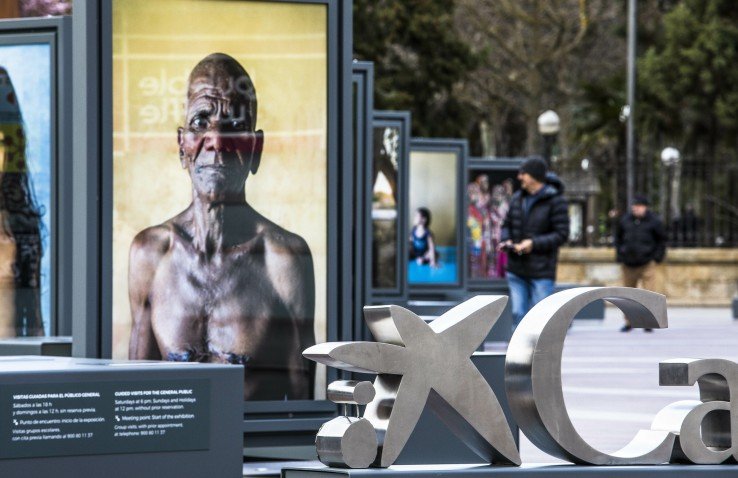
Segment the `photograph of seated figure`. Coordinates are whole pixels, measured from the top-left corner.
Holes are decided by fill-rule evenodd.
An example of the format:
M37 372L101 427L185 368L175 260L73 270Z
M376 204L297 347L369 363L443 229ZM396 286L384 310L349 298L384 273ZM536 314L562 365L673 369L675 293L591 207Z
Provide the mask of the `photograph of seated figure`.
M413 226L410 237L409 259L419 265L429 265L433 268L438 268L438 254L430 227L431 221L431 213L425 206L417 209Z
M184 124L176 131L180 163L191 179L192 201L182 212L160 224L139 231L130 247L129 272L129 296L133 323L128 358L240 364L245 368L245 400L312 399L314 370L300 353L315 342L313 327L315 303L315 285L312 254L305 240L266 218L253 208L246 199L246 180L259 170L266 134L257 128L257 95L249 74L237 60L223 53L214 53L203 58L190 73L187 86Z
M407 277L409 285L428 285L432 286L455 283L458 279L458 260L459 241L457 225L460 219L457 207L462 199L458 197L459 188L457 182L458 157L456 151L433 151L411 150L409 170L409 201L407 213L412 222L408 227L407 236L409 240L409 257L407 271Z
M443 283L455 281L456 272L456 248L452 245L439 241L432 228L433 213L426 207L418 207L415 211L413 222L409 237L409 248L408 279L410 283ZM444 237L449 235L445 233Z

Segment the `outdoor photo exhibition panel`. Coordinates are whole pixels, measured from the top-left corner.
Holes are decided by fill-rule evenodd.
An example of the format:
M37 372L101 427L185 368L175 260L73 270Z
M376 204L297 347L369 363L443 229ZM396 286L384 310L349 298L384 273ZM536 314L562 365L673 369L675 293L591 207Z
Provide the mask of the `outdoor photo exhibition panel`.
M356 279L361 282L360 287L355 288L353 319L354 328L353 337L358 340L364 340L367 331L363 317L363 306L369 303L369 298L371 294L370 271L371 265L371 244L366 217L366 209L372 201L366 186L367 178L371 173L373 96L374 80L374 68L373 63L354 60L352 66L352 111L354 175L354 201L357 206L354 209L354 227L352 240L354 259L354 269L357 273Z
M0 216L3 225L0 243L0 338L71 335L70 286L71 175L69 165L71 160L70 111L71 18L53 18L16 20L0 22Z
M404 232L408 245L408 257L406 271L410 292L435 291L445 291L464 288L464 278L462 269L463 233L463 173L468 150L467 142L463 140L412 138L408 174L408 200L407 211L409 222Z
M326 384L338 375L304 361L300 352L313 343L351 339L354 289L351 242L353 164L338 160L351 154L351 9L349 0L238 1L222 0L103 0L75 5L75 90L90 106L81 109L75 135L76 181L87 188L76 199L75 231L83 251L74 257L80 281L75 283L75 355L237 364L245 368L246 432L313 432L336 407L325 399ZM310 414L311 420L290 420L302 413ZM252 422L249 417L269 416Z
M507 258L506 253L498 250L502 226L507 213L512 195L519 187L517 172L524 159L510 158L470 158L465 175L465 224L464 235L465 239L464 264L468 287L499 286L506 287L505 279Z
M374 134L372 151L371 174L367 186L371 190L370 219L368 224L371 229L372 244L371 281L373 301L376 304L378 298L406 297L407 277L404 272L408 251L406 235L403 231L408 230L406 213L408 196L408 168L410 149L411 112L375 111L373 125Z

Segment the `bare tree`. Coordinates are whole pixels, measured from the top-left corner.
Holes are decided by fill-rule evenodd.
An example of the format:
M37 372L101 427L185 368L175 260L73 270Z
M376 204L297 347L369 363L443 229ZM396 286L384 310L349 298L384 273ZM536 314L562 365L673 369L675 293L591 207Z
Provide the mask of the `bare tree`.
M488 122L497 155L516 155L539 151L536 117L546 109L555 109L563 121L560 142L565 155L575 153L568 134L576 109L575 105L583 83L593 78L610 76L625 65L625 46L623 36L616 33L625 21L622 3L604 0L459 0L456 23L463 37L484 59L480 68L472 74L465 87L465 93Z

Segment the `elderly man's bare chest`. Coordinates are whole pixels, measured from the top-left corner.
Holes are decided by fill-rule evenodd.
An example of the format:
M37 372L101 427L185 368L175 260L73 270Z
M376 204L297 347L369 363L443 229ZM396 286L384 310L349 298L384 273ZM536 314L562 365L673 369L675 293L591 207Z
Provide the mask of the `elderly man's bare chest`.
M153 281L151 300L152 318L160 320L178 320L205 321L217 326L228 324L232 325L253 323L268 319L273 309L276 296L264 265L264 258L262 254L222 254L205 260L198 255L176 250L165 256L156 271Z

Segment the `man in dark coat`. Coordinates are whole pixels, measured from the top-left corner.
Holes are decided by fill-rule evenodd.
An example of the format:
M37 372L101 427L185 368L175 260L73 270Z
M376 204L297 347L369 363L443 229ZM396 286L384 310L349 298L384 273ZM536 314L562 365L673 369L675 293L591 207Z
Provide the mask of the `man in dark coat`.
M514 329L530 309L537 303L552 293L555 279L559 247L567 240L569 233L568 205L563 196L564 187L562 182L548 170L546 163L541 158L532 158L525 161L520 168L517 176L522 188L513 195L502 229L500 249L508 252L507 276L511 297Z
M661 263L665 256L667 236L662 222L659 217L648 209L649 203L644 196L636 195L631 208L631 212L622 217L615 238L615 244L617 255L617 262L622 264L624 287L637 287L640 281L643 289L653 290L656 288L655 277L656 263ZM632 328L630 322L625 316L625 325L621 328L621 332L629 332ZM650 332L651 328L645 330Z

